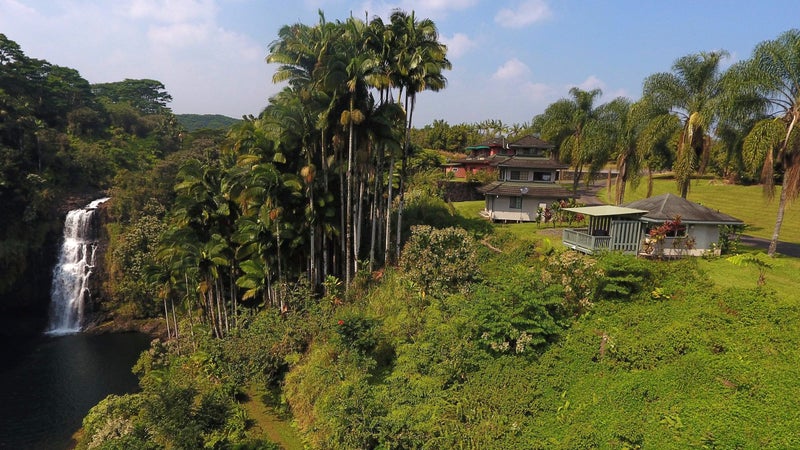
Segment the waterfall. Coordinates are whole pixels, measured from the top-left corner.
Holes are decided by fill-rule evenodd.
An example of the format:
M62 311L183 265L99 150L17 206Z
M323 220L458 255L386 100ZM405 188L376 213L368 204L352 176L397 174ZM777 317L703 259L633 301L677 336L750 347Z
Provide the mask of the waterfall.
M102 198L92 202L84 208L73 210L67 214L64 226L63 241L60 251L59 260L53 271L53 282L51 293L50 320L47 333L52 334L66 334L79 332L82 326L85 300L89 296L88 281L95 263L96 239L96 231L94 227L93 215L98 206L110 198Z

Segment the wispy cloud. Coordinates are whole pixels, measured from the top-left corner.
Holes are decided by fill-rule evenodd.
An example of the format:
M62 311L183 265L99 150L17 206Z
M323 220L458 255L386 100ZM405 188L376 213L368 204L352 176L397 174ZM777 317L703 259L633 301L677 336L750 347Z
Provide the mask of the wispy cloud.
M362 3L360 8L353 11L357 16L362 17L363 12L368 12L370 16L379 16L384 18L388 17L392 10L399 9L409 12L414 11L416 16L420 18L429 18L436 20L443 18L453 11L461 11L475 6L478 2L477 0L407 0L397 1L367 0Z
M603 90L606 88L606 84L601 80L594 75L591 75L582 82L576 85L570 85L567 87L577 87L585 91L589 91L595 89L599 89Z
M502 26L512 28L521 28L526 26L549 18L553 15L549 6L545 0L526 0L518 4L516 8L503 8L495 15L495 22Z
M460 33L456 33L451 37L442 36L441 40L447 47L447 55L450 60L457 58L463 55L476 46L475 41L471 40L466 34Z
M504 63L501 67L498 68L492 76L492 79L500 81L507 80L519 79L531 73L529 67L517 58L512 58Z

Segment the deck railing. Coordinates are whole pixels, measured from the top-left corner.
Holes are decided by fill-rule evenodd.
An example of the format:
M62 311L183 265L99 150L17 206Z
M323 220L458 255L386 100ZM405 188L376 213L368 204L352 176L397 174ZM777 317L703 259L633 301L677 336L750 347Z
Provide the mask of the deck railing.
M581 251L590 254L602 250L606 250L610 247L611 237L609 236L594 236L588 233L588 228L583 228L581 229L564 229L562 235L562 240L563 244L573 249Z

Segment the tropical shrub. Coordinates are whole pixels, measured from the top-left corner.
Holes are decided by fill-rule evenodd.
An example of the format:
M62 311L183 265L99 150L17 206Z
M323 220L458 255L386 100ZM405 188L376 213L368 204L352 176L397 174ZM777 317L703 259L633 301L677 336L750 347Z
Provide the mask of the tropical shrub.
M628 300L636 294L646 289L651 281L652 277L648 262L630 255L612 252L601 255L598 260L600 268L604 275L598 279L597 295L598 299Z
M426 293L436 295L443 295L449 292L457 291L467 283L477 278L478 268L474 239L462 228L450 228L438 229L425 225L412 227L412 234L404 248L400 263L401 270Z

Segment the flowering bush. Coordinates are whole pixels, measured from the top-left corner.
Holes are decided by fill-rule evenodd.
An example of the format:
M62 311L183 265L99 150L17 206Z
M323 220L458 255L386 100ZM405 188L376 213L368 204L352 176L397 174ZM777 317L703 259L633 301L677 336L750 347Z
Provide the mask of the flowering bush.
M542 281L546 283L555 283L563 286L563 298L562 305L567 314L579 315L591 308L598 281L604 272L597 267L594 259L574 251L566 251L548 258L546 271L543 271Z
M473 280L478 272L478 267L474 239L466 230L453 227L438 229L426 225L412 226L412 234L404 247L400 263L400 267L410 279L430 295L445 295L449 292L457 291L458 286Z

